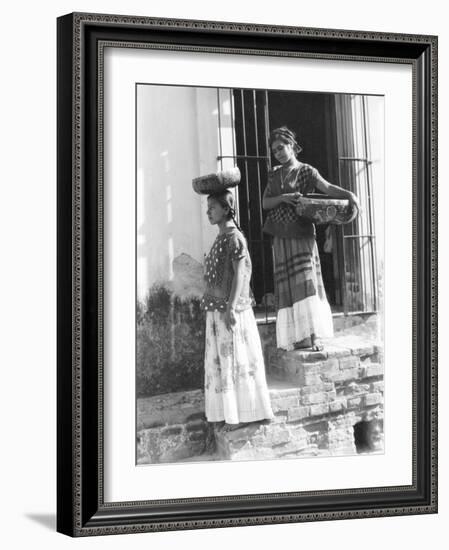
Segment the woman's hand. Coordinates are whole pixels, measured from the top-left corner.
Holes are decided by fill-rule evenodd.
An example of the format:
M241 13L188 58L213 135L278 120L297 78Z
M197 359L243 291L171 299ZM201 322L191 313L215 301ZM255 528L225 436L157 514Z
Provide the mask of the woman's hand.
M300 196L297 200L296 205L296 212L298 216L302 216L303 213L305 209L305 207L301 199L301 197Z
M293 192L295 193L286 193L280 196L282 197L282 202L288 204L293 205L291 206L296 207L298 199L301 197L301 193L297 192Z
M355 194L351 192L348 198L349 202L352 207L356 209L358 215L361 211L361 207L358 198Z
M227 329L231 331L233 331L235 326L237 322L235 310L232 308L228 307L225 312L224 321Z

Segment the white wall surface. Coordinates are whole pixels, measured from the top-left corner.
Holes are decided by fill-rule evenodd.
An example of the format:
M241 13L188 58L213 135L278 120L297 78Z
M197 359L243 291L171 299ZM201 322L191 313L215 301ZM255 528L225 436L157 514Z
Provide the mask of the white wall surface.
M217 155L233 155L233 129L230 123L230 90L202 87L139 85L137 89L137 171L137 297L142 300L154 284L173 283L175 276L173 262L183 254L188 255L190 260L202 264L204 258L217 234L217 229L210 225L206 215L207 199L192 190L192 179L235 166L231 158L223 162L217 160ZM219 135L219 123L222 129Z
M173 260L182 253L188 254L198 262L202 261L201 206L198 195L192 191L191 179L200 175L199 160L200 161L197 116L197 93L195 87L157 86L139 85L137 93L137 145L138 149L137 164L138 175L137 194L137 225L138 297L143 298L153 283L173 281ZM215 98L214 90L209 90L209 95Z
M440 398L440 514L436 515L359 520L139 535L73 540L55 533L56 407L55 301L56 151L55 131L56 125L56 17L72 11L83 11L295 25L408 33L440 34L440 121L448 121L448 76L449 34L443 1L396 3L386 0L361 4L356 0L323 0L315 3L286 0L282 2L229 0L222 2L167 0L162 3L129 0L125 3L116 0L80 2L59 1L51 3L6 3L2 12L3 28L0 36L2 61L1 112L1 237L2 263L0 293L2 334L0 350L2 379L0 414L2 424L0 540L3 548L43 548L47 550L71 548L169 548L200 549L243 548L272 549L284 544L294 548L314 548L375 549L399 546L405 549L442 548L447 537L449 485L448 481L449 439L446 423L449 406L444 394ZM445 154L449 146L449 132L446 124L440 124L440 202L441 214L440 281L448 277L448 248L444 243L449 230L449 219L443 213L449 197L446 183L449 177ZM440 340L442 349L448 329L447 312L449 304L447 286L440 285ZM449 384L446 353L441 354L440 387L447 388Z

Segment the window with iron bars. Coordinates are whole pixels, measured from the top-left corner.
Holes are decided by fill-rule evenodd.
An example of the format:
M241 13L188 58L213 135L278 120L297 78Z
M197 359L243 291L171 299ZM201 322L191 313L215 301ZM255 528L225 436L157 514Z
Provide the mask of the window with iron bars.
M330 182L352 191L358 196L362 207L362 214L351 223L343 226L317 226L317 239L325 288L334 315L347 315L375 313L378 307L377 270L375 243L376 237L373 210L373 184L371 175L370 140L367 124L366 98L358 95L238 89L229 90L230 97L233 152L223 151L220 143L219 162L228 164L232 162L240 168L242 180L238 188L238 219L247 239L253 265L252 286L256 301L255 313L259 322L271 322L275 320L272 246L270 236L263 233L262 229L266 213L262 208L262 196L266 185L268 172L274 162L268 144L269 130L284 124L295 131L304 150L299 159L312 165ZM220 102L218 97L218 113L219 135L231 129L221 127Z

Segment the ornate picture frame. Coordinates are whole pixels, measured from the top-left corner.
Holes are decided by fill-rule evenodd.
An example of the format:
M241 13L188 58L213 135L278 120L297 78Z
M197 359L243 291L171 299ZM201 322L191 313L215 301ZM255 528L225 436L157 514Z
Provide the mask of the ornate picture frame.
M57 531L72 536L81 536L356 518L431 513L437 513L437 37L355 31L76 13L58 18L58 220L58 427L58 482ZM413 194L412 217L412 333L411 352L412 450L411 484L299 491L186 497L179 486L179 498L154 498L150 487L145 500L105 501L105 411L104 312L105 302L104 283L108 276L104 269L104 99L104 54L107 47L239 55L276 59L295 58L349 62L405 65L412 69L412 151L411 166Z

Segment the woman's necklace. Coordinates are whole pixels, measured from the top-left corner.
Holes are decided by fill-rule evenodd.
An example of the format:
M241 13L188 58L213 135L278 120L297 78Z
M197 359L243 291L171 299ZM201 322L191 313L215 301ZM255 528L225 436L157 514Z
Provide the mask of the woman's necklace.
M292 165L284 177L284 175L283 173L284 167L282 166L280 170L281 184L281 189L284 189L284 184L287 182L290 175L297 166L297 164L293 165L293 167Z

